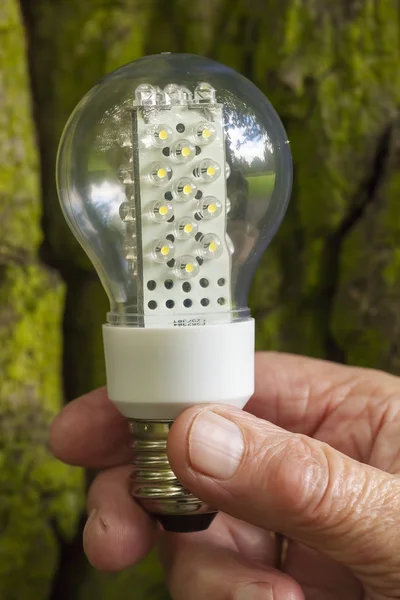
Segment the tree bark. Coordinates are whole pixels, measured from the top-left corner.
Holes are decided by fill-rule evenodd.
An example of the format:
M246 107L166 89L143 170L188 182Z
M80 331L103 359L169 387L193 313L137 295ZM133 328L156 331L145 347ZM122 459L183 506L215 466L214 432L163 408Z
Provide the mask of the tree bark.
M65 397L69 400L105 383L104 364L101 326L109 309L108 300L89 261L67 228L59 207L55 186L55 158L60 135L67 119L78 101L102 76L122 64L139 57L143 53L150 16L155 7L153 2L126 2L95 0L21 0L28 40L31 82L42 167L41 172L44 237L41 254L47 264L58 271L66 286L66 300L63 323L64 356L63 369ZM135 600L162 599L166 594L160 569L153 556L140 566L119 576L101 575L89 567L81 551L81 530L71 543L61 543L61 559L51 598L57 600L97 598L119 600L135 589Z
M82 479L80 471L69 468L54 460L47 449L49 423L61 406L61 359L62 343L60 326L64 301L64 288L57 274L39 261L39 250L42 239L40 193L38 176L39 166L31 114L30 86L27 75L23 28L17 0L3 0L0 9L0 215L1 228L0 249L0 459L0 553L1 559L0 582L0 597L5 600L42 600L49 595L57 565L60 539L68 540L75 535L78 515L82 507Z
M295 166L295 186L289 211L281 229L262 260L252 289L251 305L257 320L257 348L296 352L400 373L398 345L399 332L400 262L398 246L400 215L399 125L400 9L397 0L240 0L85 0L21 0L29 42L31 77L42 167L44 238L42 255L48 265L56 269L67 285L67 298L64 319L64 385L68 399L105 382L100 329L108 304L90 265L65 226L56 199L53 173L56 148L63 125L78 100L100 77L119 65L149 53L164 51L192 52L206 55L232 66L253 80L269 97L285 123L292 146ZM140 576L144 592L135 587L135 599L160 596L159 575L154 575L154 585L146 575L154 563L146 563L142 570L117 578L84 574L83 597L90 597L89 588L102 600L124 598ZM74 597L70 574L76 570L74 546L65 547L55 599Z

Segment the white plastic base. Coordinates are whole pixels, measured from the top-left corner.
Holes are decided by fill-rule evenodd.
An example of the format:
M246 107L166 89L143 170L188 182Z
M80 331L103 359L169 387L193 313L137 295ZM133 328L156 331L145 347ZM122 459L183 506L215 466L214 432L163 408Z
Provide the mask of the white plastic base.
M128 418L150 420L173 420L185 409L196 404L209 403L229 404L242 408L254 393L254 320L200 327L164 328L139 328L104 325L103 330L106 364L108 394L122 414Z

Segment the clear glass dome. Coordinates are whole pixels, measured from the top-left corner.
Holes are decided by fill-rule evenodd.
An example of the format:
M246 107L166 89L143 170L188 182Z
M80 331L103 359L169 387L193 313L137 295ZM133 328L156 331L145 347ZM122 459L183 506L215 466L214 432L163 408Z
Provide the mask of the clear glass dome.
M94 264L110 300L109 322L117 324L151 326L202 325L248 318L247 297L256 266L284 216L291 191L292 165L289 144L281 121L266 97L248 80L228 67L202 57L183 54L163 54L143 58L121 68L104 78L82 99L67 124L60 144L57 168L58 191L64 214L73 232Z

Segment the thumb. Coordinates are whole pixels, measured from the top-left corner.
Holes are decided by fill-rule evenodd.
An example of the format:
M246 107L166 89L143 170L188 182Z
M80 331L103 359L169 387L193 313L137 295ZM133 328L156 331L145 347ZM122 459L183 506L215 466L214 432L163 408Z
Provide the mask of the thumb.
M370 579L375 580L374 569L381 574L383 566L396 577L400 569L400 545L398 535L400 516L400 484L396 477L353 460L325 444L303 435L290 433L270 423L233 408L218 406L191 408L178 418L171 430L168 448L171 465L177 476L187 488L211 505L238 518L300 541L349 566L366 581Z

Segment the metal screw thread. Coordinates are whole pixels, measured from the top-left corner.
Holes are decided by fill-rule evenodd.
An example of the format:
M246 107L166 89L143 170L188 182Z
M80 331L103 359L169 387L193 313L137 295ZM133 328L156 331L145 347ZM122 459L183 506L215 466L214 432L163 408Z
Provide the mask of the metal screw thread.
M157 515L174 515L201 514L214 512L209 506L197 498L187 490L183 486L178 480L172 470L167 457L167 442L169 431L173 421L152 421L130 420L130 426L133 437L132 445L133 453L133 463L134 469L131 475L131 493L148 512Z

